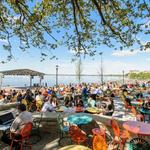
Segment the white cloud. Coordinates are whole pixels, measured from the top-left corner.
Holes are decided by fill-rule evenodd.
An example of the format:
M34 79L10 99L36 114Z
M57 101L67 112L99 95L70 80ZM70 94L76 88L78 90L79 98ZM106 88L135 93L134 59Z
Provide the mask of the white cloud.
M139 53L150 53L150 48L149 48L145 50L140 51L142 50L138 49L134 49L133 51L128 50L124 50L120 51L121 50L114 51L112 52L112 56L121 57L131 56L135 56Z
M119 51L114 51L112 54L112 56L122 57L127 56L133 56L137 54L137 50L132 51L128 50L123 50L121 51L117 50Z
M69 51L71 54L77 54L75 53L80 52L82 54L86 53L85 52L85 50L81 49L79 51L77 47L76 49L73 49ZM86 50L87 54L88 52L88 50Z
M9 42L5 39L0 39L0 42L4 43L8 43Z
M138 51L141 53L150 53L150 48L147 49L142 51Z

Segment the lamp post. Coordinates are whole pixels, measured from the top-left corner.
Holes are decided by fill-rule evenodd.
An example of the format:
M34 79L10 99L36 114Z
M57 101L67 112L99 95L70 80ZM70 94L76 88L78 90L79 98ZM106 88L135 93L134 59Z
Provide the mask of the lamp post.
M123 75L123 85L124 83L124 70L122 71Z
M60 66L56 65L56 88L58 85L58 67Z
M100 54L101 58L101 83L103 86L103 59L102 58L103 52L98 53Z
M0 73L0 91L2 87L2 78L4 78L4 75Z

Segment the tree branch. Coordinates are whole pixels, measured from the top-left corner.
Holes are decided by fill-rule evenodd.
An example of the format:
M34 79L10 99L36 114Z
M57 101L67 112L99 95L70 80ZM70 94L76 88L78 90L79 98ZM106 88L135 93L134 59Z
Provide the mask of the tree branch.
M109 27L109 28L113 34L119 36L120 40L125 44L128 45L126 41L124 40L119 32L116 32L114 28L112 28L112 25L108 22L106 21L101 10L101 6L102 4L100 1L100 6L96 0L92 0L92 1L96 7L101 18L104 25L108 27Z

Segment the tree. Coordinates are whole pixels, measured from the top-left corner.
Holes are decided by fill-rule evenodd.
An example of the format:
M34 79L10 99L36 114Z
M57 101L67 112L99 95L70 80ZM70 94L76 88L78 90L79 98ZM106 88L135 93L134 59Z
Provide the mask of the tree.
M76 77L77 77L79 84L81 81L81 75L83 70L82 65L81 57L80 57L76 65Z
M138 73L129 73L129 78L133 79L146 80L150 79L150 72L140 72Z
M46 49L48 50L57 48L60 45L66 45L70 49L76 51L75 56L80 56L82 50L85 56L87 54L93 57L96 53L95 48L100 45L106 45L115 49L118 49L116 42L120 44L120 50L131 47L136 43L136 46L139 46L141 50L145 50L150 48L150 42L143 43L137 37L139 33L144 34L149 34L150 32L149 26L150 6L149 0L40 0L36 1L32 0L0 0L0 40L6 40L8 43L3 44L3 48L9 52L8 61L13 58L12 49L12 43L14 38L17 38L20 42L20 49L25 50L31 47L36 47L40 49ZM41 50L42 61L49 55L49 51L46 53Z

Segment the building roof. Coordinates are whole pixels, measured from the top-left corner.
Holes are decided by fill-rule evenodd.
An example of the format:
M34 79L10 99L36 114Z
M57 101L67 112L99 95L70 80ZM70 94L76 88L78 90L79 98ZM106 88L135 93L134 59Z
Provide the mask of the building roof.
M18 69L14 70L10 70L2 71L0 73L2 73L4 75L17 75L20 76L18 75L25 76L30 76L28 75L33 76L44 76L45 74L41 72L36 71L28 69Z

